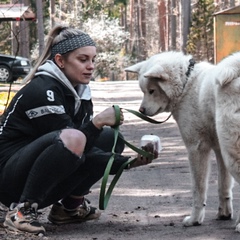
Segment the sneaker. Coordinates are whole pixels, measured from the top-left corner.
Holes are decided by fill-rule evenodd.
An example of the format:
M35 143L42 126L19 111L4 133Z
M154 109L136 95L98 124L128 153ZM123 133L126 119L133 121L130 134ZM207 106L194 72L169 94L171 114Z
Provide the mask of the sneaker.
M39 222L37 219L38 216L37 211L38 204L36 203L31 204L27 202L23 203L17 204L16 203L12 203L6 215L3 225L14 231L20 231L32 233L37 234L41 233L45 233L45 229L44 228Z
M63 224L80 222L84 222L90 220L98 219L99 218L101 214L99 210L97 208L93 207L87 205L87 203L91 203L86 199L84 199L84 201L82 205L81 205L75 210L69 211L71 210L66 210L62 204L58 202L58 203L53 204L52 208L47 219L51 222L58 225Z

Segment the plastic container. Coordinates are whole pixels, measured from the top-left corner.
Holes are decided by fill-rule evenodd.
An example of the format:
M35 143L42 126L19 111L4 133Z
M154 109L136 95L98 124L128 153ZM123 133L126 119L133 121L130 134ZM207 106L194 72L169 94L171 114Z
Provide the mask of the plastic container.
M141 147L145 146L148 143L152 143L154 147L154 151L155 150L159 153L161 152L162 148L161 142L159 137L155 135L144 135L143 137L142 135L141 142Z

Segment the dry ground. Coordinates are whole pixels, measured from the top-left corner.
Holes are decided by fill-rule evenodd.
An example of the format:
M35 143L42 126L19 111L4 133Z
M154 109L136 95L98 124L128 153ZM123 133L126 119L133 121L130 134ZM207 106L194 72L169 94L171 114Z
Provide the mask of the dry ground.
M165 123L161 125L156 125L144 122L144 121L125 111L125 123L120 127L125 139L138 146L143 135L152 133L160 137L163 149L158 159L149 165L126 171L122 175L113 193L106 210L102 211L102 215L99 220L80 224L71 224L63 226L56 226L49 223L46 218L50 208L44 209L41 219L47 230L46 236L41 239L54 240L73 240L77 239L88 240L133 240L146 239L157 240L161 239L174 240L184 240L188 239L201 240L218 240L222 239L231 240L239 238L240 235L234 232L234 225L240 206L239 187L237 183L234 188L234 216L232 221L219 221L215 220L218 206L217 185L217 165L212 155L212 171L209 180L209 184L208 199L206 209L206 217L202 226L186 228L182 226L182 219L191 212L191 183L186 150L182 141L175 121L171 118ZM129 108L137 110L141 101L142 94L139 89L137 81L127 81L123 82L91 82L95 111L98 112L113 104L117 104L121 107L125 108ZM6 229L0 228L0 239L16 239L20 240L27 239L40 239L37 237L20 233L16 234L8 232ZM88 197L94 206L98 206L99 192L101 181L92 187L92 192ZM169 114L162 114L154 118L157 120L164 120ZM126 147L125 154L135 156L134 152ZM5 214L2 210L1 215Z

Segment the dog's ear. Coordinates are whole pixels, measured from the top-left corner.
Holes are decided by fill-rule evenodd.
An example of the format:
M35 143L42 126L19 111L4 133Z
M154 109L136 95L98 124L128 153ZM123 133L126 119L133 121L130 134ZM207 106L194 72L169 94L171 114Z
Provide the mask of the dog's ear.
M174 96L175 92L174 92L176 89L172 87L172 84L170 80L170 77L166 72L162 66L156 64L156 65L150 68L144 75L144 77L150 78L156 80L157 82L157 83L166 95L167 97L171 98Z
M127 72L139 73L140 69L141 69L145 62L146 61L142 61L142 62L136 64L126 68L124 70Z
M144 77L151 78L156 78L162 80L167 80L169 79L169 75L167 74L166 73L163 68L164 67L157 65L155 65L151 67L144 75Z

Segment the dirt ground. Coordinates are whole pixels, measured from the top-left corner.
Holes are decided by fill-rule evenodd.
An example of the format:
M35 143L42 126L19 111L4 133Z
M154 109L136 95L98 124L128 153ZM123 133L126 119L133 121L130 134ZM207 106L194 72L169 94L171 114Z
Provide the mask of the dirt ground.
M0 239L9 240L16 239L20 240L29 239L68 240L138 240L146 239L157 240L161 239L176 240L184 240L188 239L201 240L218 240L222 239L231 240L239 238L240 235L234 231L235 221L239 210L239 185L235 184L233 196L234 215L233 220L227 221L219 221L215 220L218 206L217 183L217 168L214 156L212 156L212 171L209 180L209 187L205 221L201 226L193 227L183 227L182 222L183 218L190 213L192 204L190 175L187 157L187 153L175 122L171 117L166 123L159 125L148 123L125 111L125 124L121 126L121 130L126 140L139 147L141 137L146 134L154 134L160 137L163 149L158 159L148 165L126 171L122 175L113 192L107 208L103 211L100 219L94 221L78 224L72 224L61 226L57 226L53 225L47 221L47 216L50 208L44 209L40 218L44 225L47 231L46 235L43 237L34 236L22 233L12 233L5 229L0 227ZM111 105L116 104L123 108L129 108L137 110L141 101L142 94L139 89L137 80L120 82L91 82L91 85L96 113ZM98 206L99 195L101 182L99 182L92 187L92 193L88 197L92 205ZM156 120L163 120L169 115L165 113L155 117ZM134 152L126 147L125 154L135 156ZM4 216L4 210L0 210L0 215Z

